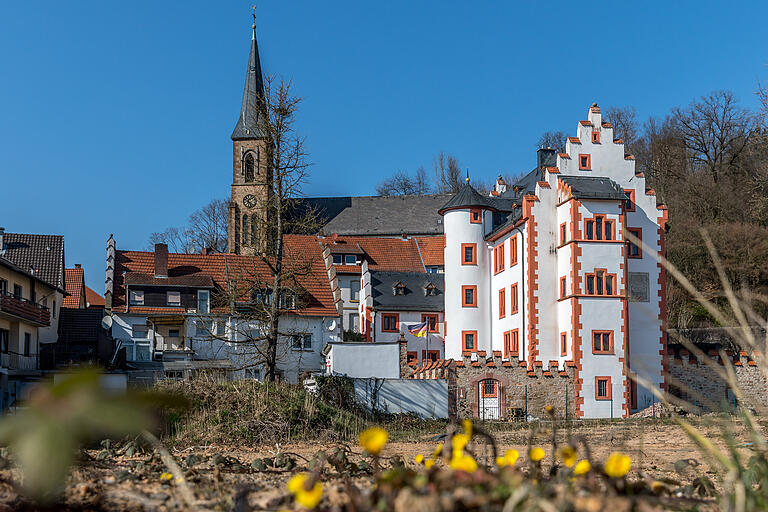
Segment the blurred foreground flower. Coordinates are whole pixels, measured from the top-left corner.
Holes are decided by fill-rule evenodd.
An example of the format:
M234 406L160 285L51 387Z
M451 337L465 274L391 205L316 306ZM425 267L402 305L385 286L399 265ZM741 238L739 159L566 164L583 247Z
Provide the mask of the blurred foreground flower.
M508 466L513 466L519 458L519 451L512 449L505 451L504 456L497 457L497 466L501 467Z
M583 475L587 473L591 470L591 463L587 460L580 460L575 466L573 471L575 476L579 476Z
M379 427L371 427L362 432L359 437L360 444L369 454L378 456L389 438L387 431Z
M577 460L577 451L572 447L567 445L560 449L559 453L559 457L563 463L567 467L572 467L576 464Z
M631 458L620 452L612 452L609 456L605 463L604 468L606 474L611 477L618 478L624 477L629 472L631 465Z
M288 490L293 494L296 502L308 509L313 509L318 505L322 498L322 484L318 481L311 485L308 490L307 487L309 477L307 473L298 473L291 478L287 485Z
M424 456L421 454L417 454L414 458L415 463L420 465L422 464L424 460Z
M181 406L186 402L168 395L131 392L120 395L107 393L100 387L100 375L97 371L88 370L64 375L58 382L45 384L34 391L25 409L15 414L3 417L0 421L0 444L9 446L18 459L23 475L23 486L31 497L39 501L52 501L63 488L75 454L82 444L95 442L105 438L119 438L130 435L137 435L153 426L153 411L163 406Z
M450 462L450 467L455 470L463 471L469 473L473 473L478 469L478 465L474 458L467 454L461 454L461 455L453 457Z
M542 460L546 456L546 452L542 448L538 447L534 447L529 450L528 456L530 460L534 462L538 462Z

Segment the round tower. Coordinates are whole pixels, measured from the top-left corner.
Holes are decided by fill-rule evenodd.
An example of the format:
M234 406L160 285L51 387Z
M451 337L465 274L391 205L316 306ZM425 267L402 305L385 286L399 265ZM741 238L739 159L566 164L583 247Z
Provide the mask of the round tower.
M439 212L443 217L445 240L444 254L445 270L445 315L446 321L445 358L460 359L465 351L475 352L479 350L491 351L490 292L490 278L491 260L484 236L490 231L494 207L479 193L468 182Z

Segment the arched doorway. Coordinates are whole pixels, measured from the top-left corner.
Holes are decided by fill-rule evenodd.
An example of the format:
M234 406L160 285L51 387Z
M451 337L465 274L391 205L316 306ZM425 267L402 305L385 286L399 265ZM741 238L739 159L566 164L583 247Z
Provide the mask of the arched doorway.
M501 387L499 381L494 379L483 379L478 384L478 417L482 420L500 420Z

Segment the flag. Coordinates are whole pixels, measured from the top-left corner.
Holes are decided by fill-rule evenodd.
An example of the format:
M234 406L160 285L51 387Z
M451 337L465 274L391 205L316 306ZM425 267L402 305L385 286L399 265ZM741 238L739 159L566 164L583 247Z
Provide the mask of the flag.
M417 324L409 325L407 326L409 333L417 337L427 337L427 321Z

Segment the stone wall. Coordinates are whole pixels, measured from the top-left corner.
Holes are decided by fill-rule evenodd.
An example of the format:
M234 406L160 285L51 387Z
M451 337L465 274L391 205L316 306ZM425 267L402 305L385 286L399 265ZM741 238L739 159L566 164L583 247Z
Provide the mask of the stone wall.
M672 394L695 405L700 411L721 410L725 404L735 404L735 397L727 384L706 361L701 360L689 351L678 346L671 350L668 355L669 389ZM768 407L768 383L763 372L745 351L726 351L727 362L720 358L717 350L709 348L706 357L724 369L724 364L732 364L738 385L749 407Z
M549 367L537 364L532 371L528 370L524 362L518 363L502 358L501 352L494 352L489 356L483 351L469 355L464 355L461 361L439 361L417 368L412 378L419 379L448 379L449 397L453 403L449 404L453 418L479 418L484 416L481 406L480 393L481 382L487 379L495 379L499 396L498 415L501 420L523 419L527 416L542 418L546 415L544 408L548 404L554 407L555 413L558 417L574 418L574 367L570 366L560 369L555 361L551 361Z

